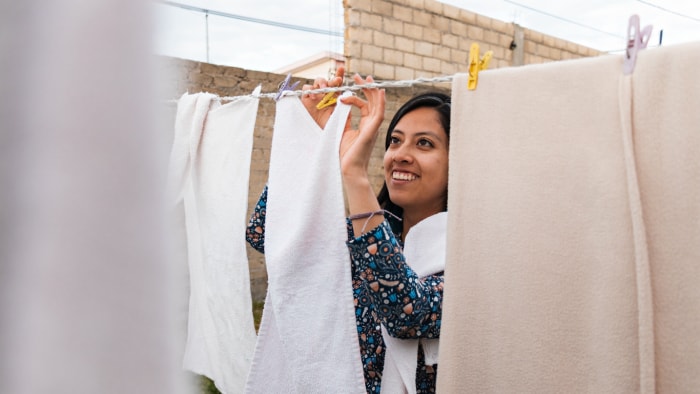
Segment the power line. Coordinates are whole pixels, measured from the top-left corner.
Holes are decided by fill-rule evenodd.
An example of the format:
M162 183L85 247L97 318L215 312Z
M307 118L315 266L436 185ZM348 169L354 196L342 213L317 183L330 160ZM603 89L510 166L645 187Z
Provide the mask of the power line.
M689 19L700 23L700 19L695 18L678 12L667 9L652 3L646 1L638 0L637 1L641 3L661 10L671 14Z
M256 23L268 25L283 28L319 34L342 37L343 33L341 32L319 29L296 25L261 19L255 18L212 10L192 6L165 0L161 0L160 3L167 5L177 7L188 10L235 19Z
M588 29L604 34L612 36L618 38L626 38L618 34L611 33L606 31L571 20L537 9L531 7L511 0L502 0L511 4L545 15L562 21L582 27Z

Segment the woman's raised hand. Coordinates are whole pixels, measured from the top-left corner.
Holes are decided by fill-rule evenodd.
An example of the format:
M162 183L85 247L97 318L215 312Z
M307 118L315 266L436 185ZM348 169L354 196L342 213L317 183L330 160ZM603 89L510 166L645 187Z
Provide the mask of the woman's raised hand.
M322 100L326 93L316 93L314 94L303 94L301 97L301 101L311 116L322 129L324 128L336 105L329 106L322 109L317 109L316 106ZM320 89L328 87L338 87L342 85L344 77L344 67L337 67L336 76L329 81L324 78L316 78L312 86L307 84L302 87L302 90L311 90ZM337 92L335 96L339 96Z
M370 157L377 138L379 128L384 118L385 104L385 89L371 88L363 88L362 90L367 100L363 100L356 96L345 97L341 99L343 103L353 105L360 110L361 118L357 129L352 129L350 120L348 121L341 140L340 151L341 171L346 181L356 178L366 179L368 174L368 166ZM362 85L375 82L370 75L364 80L357 74L353 77L356 85Z

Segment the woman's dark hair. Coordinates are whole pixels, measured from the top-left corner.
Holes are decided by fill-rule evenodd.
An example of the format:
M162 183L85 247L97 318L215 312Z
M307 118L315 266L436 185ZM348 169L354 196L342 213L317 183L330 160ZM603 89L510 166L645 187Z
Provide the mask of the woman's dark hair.
M385 143L385 150L387 150L391 141L391 135L397 124L404 115L416 109L425 107L434 108L439 115L440 121L449 141L450 129L451 100L449 96L445 94L437 92L430 92L415 96L402 105L391 120L386 134ZM402 217L403 213L403 209L392 202L385 181L377 198L380 206L398 217ZM388 220L394 232L398 234L402 232L402 223L388 214ZM448 209L445 205L444 210Z

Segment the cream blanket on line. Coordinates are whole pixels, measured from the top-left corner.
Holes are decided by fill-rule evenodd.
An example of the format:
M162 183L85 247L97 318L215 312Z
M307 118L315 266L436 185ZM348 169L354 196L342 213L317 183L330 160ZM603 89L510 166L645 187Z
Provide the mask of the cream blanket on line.
M481 72L477 91L466 91L467 75L457 75L454 81L450 171L449 230L438 392L521 393L598 392L692 392L700 386L700 260L700 80L696 71L700 61L700 45L695 44L641 51L633 76L622 76L622 56L609 56Z
M242 393L253 353L256 336L253 322L248 263L245 245L245 230L249 173L255 121L259 102L258 98L245 98L223 105L212 94L201 93L193 95L185 94L179 99L170 167L171 183L177 196L177 201L185 216L190 287L189 311L187 340L183 364L184 368L211 378L222 393Z
M365 393L364 381L353 304L350 257L345 242L347 237L339 157L340 138L351 107L339 102L324 130L320 129L297 97L284 97L277 103L268 185L265 250L268 279L268 291L253 362L246 389L249 393Z

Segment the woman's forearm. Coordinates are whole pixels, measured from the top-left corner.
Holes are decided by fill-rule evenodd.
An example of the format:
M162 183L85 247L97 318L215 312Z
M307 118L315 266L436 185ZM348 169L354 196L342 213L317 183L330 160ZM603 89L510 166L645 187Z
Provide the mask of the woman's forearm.
M349 216L360 215L365 213L376 212L381 209L375 195L367 176L360 175L356 176L347 174L343 176L343 182L346 194L348 205ZM353 230L357 237L362 234L367 230L377 227L384 219L383 215L380 213L352 220Z

